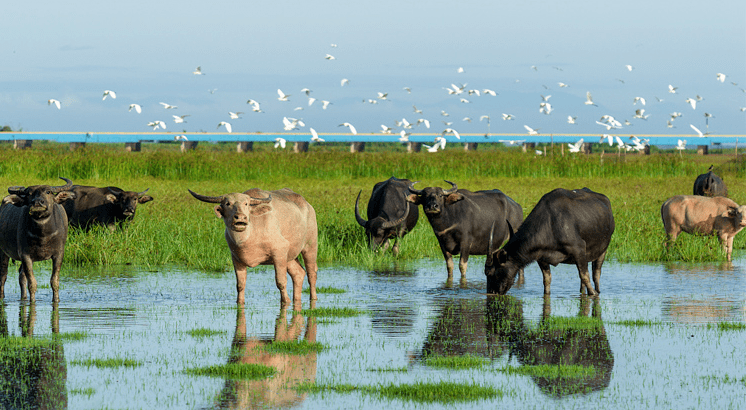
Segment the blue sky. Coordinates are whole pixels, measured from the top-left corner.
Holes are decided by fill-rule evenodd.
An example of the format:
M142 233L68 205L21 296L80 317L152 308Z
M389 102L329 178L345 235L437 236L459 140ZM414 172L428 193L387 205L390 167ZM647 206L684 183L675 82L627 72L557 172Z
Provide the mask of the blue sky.
M219 121L230 121L234 132L283 132L282 117L296 117L319 132L347 132L339 123L350 122L361 132L380 132L382 123L399 131L394 122L405 118L413 124L418 118L429 119L432 128L414 127L413 132L439 133L448 125L462 133L482 133L488 131L482 115L491 116L490 132L526 134L524 124L539 129L541 133L608 133L595 122L605 114L633 124L611 132L622 134L692 135L690 123L705 131L705 112L710 113L709 131L715 134L746 134L746 65L746 2L740 1L526 1L509 3L490 1L397 1L351 2L347 1L203 2L192 1L58 2L42 0L31 3L13 2L5 5L0 46L0 124L32 131L149 132L148 122L162 120L172 132L216 131ZM465 89L496 90L498 96L449 95L445 88L464 83ZM539 113L541 95L551 95L552 114ZM307 97L299 91L307 86L318 101L309 107ZM263 113L253 113L247 99L260 101ZM292 96L288 102L277 101L277 88ZM116 91L118 99L101 99L105 89ZM666 122L674 111L683 113L668 129ZM60 111L46 103L50 97L62 101ZM142 114L127 111L130 103L141 104ZM633 118L637 108L644 108L647 120ZM173 115L187 115L185 124L174 124ZM695 110L684 100L702 96ZM228 112L244 111L241 119L229 120ZM589 90L597 106L584 105ZM634 97L644 97L647 105L633 105ZM503 122L501 113L513 114L515 120ZM377 100L377 92L388 92L388 100ZM717 72L727 74L724 84L716 80ZM327 110L321 109L320 100L332 101ZM668 93L668 84L678 87L677 94ZM166 111L159 102L179 106ZM576 124L568 124L567 116L577 116ZM200 65L205 75L191 74ZM349 78L350 85L340 86L341 78ZM413 112L415 104L424 114Z

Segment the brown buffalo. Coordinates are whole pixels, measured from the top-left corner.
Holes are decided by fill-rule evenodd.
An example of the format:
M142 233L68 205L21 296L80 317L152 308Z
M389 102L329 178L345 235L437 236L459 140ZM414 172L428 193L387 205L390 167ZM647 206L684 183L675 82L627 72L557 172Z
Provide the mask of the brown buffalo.
M35 301L37 282L34 276L32 264L37 261L52 260L53 266L50 282L53 293L53 302L59 302L59 277L68 231L68 222L66 214L60 203L74 195L67 191L73 185L69 179L61 178L68 183L63 186L38 185L27 187L16 186L8 188L9 195L3 198L0 208L0 299L4 298L4 286L7 276L10 259L21 261L19 272L19 281L21 288L21 298L25 299L28 291L31 301Z
M691 234L709 235L716 232L727 256L728 261L731 261L733 240L736 234L746 226L746 205L740 206L732 200L724 197L707 197L691 195L679 195L669 199L662 205L661 214L665 230L669 238L669 242L673 242L682 231Z
M317 254L317 223L314 208L300 195L287 188L273 191L266 191L256 188L241 193L232 193L220 196L205 196L189 191L197 200L217 204L214 209L217 216L223 219L226 227L225 235L231 254L237 281L237 303L243 306L247 268L262 265L274 265L276 283L281 295L281 302L284 306L290 302L286 287L288 272L293 280L293 299L300 304L303 280L307 273L310 290L311 300L316 300ZM302 255L306 270L299 263Z

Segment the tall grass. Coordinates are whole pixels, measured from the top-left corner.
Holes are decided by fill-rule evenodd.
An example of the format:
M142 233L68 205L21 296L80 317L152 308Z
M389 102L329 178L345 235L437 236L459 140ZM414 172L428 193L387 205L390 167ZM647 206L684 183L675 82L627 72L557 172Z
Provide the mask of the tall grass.
M609 197L614 211L616 227L607 258L625 262L668 261L721 261L726 259L716 239L681 235L675 245L666 248L659 207L669 197L679 194L690 194L694 179L711 164L728 185L733 199L740 204L746 199L741 181L746 172L743 157L658 154L654 155L573 155L542 157L507 149L491 149L468 153L454 148L436 154L408 154L403 151L350 153L315 146L313 152L301 154L260 149L251 153L235 153L233 144L205 144L195 151L182 154L171 144L152 144L139 153L126 153L120 144L95 144L71 153L64 144L39 143L31 150L15 151L4 144L0 145L0 186L48 184L61 184L60 175L72 179L75 184L101 186L112 185L139 191L149 188L154 201L138 207L137 216L125 229L113 233L103 229L90 232L70 231L64 263L75 265L97 265L134 264L146 266L178 265L208 271L224 271L232 268L229 254L223 235L224 225L214 214L212 205L197 201L188 194L187 188L211 196L259 187L270 190L288 187L303 195L315 208L319 227L319 262L323 264L352 263L372 268L443 256L424 214L415 229L403 239L399 256L371 252L354 217L354 201L359 190L364 191L360 201L365 203L374 184L391 176L421 181L416 187L447 186L444 179L456 182L460 188L472 190L499 188L521 204L526 217L544 193L558 187L573 189L586 186ZM744 241L737 235L734 248L744 249Z

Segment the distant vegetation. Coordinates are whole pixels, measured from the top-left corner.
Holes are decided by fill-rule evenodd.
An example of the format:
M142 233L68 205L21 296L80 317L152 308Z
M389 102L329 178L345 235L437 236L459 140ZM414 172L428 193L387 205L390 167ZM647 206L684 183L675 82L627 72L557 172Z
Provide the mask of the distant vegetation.
M65 256L65 265L105 265L130 263L146 266L175 264L210 271L233 269L223 236L224 224L215 217L211 206L192 199L186 188L208 195L217 195L259 187L270 190L288 187L301 194L315 207L319 224L319 260L322 264L354 264L368 266L383 266L425 258L442 259L440 249L424 215L413 232L403 239L400 256L372 254L367 248L362 230L355 221L353 208L356 195L361 190L364 205L374 184L393 175L419 181L417 188L434 185L447 186L444 179L457 183L459 188L473 190L498 188L521 204L526 216L544 193L558 187L573 189L587 187L607 195L611 201L617 225L607 258L624 262L669 261L725 261L717 239L684 235L668 250L664 249L665 236L660 218L660 207L665 199L678 194L691 194L694 179L712 164L728 186L731 197L738 203L746 202L743 179L746 175L744 156L683 154L655 151L653 155L607 153L560 155L559 145L555 146L553 156L538 156L520 149L491 146L470 152L454 147L438 153L406 153L400 144L389 144L391 149L371 148L372 152L350 154L341 146L314 145L311 152L300 154L272 149L272 143L254 143L255 152L235 153L235 144L201 144L196 151L181 154L176 144L144 144L142 152L125 152L122 144L90 144L83 149L71 152L66 144L36 142L31 150L13 151L11 144L0 144L0 186L31 185L42 183L61 184L60 175L72 179L75 184L100 186L113 185L138 191L148 188L155 200L139 207L134 221L125 230L113 234L103 229L87 233L71 230ZM735 251L746 247L742 234L736 236ZM480 258L472 258L472 265L482 263Z

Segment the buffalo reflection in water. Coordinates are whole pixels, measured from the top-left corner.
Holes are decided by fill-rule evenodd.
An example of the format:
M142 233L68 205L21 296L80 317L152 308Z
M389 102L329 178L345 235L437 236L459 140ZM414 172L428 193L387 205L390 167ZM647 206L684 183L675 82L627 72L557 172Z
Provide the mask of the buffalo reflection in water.
M595 368L595 372L586 376L570 377L547 377L531 376L533 380L545 394L556 397L601 390L609 385L614 362L613 355L600 316L600 306L597 298L591 299L581 296L578 316L592 316L598 319L598 326L578 328L549 325L551 314L551 297L544 297L542 319L538 325L528 326L523 317L523 301L509 295L489 295L486 302L464 299L450 299L444 303L423 346L421 356L426 357L430 355L449 356L473 355L495 360L506 354L517 359L523 365L572 365Z
M235 409L274 408L284 408L296 406L304 400L307 395L297 392L296 387L305 383L312 383L316 380L317 352L305 354L271 353L261 348L277 341L297 341L303 332L305 319L299 312L295 312L288 324L286 308L281 309L276 321L273 338L248 338L244 307L238 307L236 326L229 363L256 364L272 367L278 371L274 376L259 380L240 380L226 379L225 385L219 397L218 407ZM315 343L317 329L316 318L308 317L303 340Z
M0 339L9 339L8 348L0 349L0 409L32 408L37 409L60 409L67 408L66 369L63 346L59 339L38 339L26 346L15 336L9 335L5 303L0 300ZM36 306L33 302L28 305L22 302L19 308L19 325L23 338L32 339L36 320ZM52 328L54 334L59 334L59 317L57 304L53 303Z

